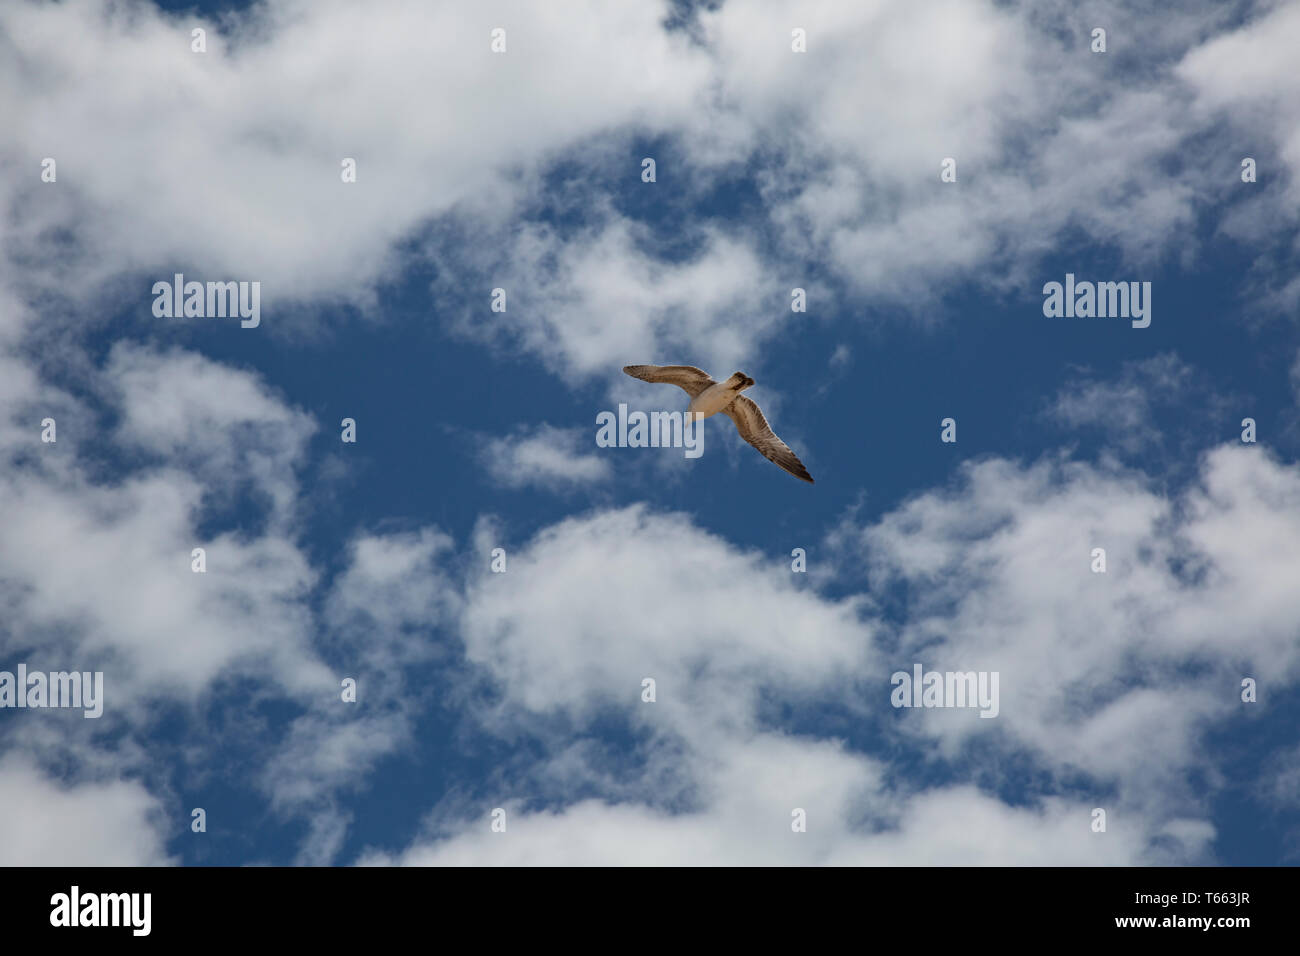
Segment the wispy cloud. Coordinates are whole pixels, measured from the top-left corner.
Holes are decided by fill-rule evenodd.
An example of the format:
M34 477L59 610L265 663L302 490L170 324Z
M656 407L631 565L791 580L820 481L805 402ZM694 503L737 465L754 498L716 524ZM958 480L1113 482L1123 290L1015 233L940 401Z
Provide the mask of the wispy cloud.
M595 425L588 432L578 428L561 429L544 424L536 427L520 427L511 435L483 440L481 447L481 458L492 479L505 487L516 488L534 486L556 490L567 490L606 482L612 477L610 461L596 452L594 443Z

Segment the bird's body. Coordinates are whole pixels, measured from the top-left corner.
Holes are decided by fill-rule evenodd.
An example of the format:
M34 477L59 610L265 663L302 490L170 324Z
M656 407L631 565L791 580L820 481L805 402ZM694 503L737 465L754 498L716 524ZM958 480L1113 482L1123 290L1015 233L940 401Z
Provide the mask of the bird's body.
M725 382L710 385L692 399L688 408L688 414L694 414L706 418L723 411L735 401L740 391L753 385L754 381L741 373L737 373Z
M639 365L623 367L623 371L630 376L649 382L674 384L684 389L691 397L687 412L687 422L693 414L702 420L723 411L734 422L740 435L763 455L794 476L813 484L813 479L797 456L773 432L758 405L740 393L755 384L754 379L738 371L724 382L718 383L700 369L692 366L667 366Z

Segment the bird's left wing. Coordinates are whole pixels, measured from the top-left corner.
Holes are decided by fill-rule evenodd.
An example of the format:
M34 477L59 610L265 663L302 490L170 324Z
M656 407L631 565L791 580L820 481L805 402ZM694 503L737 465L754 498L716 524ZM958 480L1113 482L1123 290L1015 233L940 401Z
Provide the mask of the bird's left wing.
M815 483L809 472L793 452L772 430L758 405L747 397L740 395L722 411L734 421L741 436L767 458L791 474L810 483Z

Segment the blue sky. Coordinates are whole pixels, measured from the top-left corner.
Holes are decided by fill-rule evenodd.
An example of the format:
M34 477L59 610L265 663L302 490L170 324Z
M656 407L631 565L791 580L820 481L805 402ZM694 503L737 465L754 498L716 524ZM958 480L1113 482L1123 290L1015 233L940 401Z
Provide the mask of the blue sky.
M0 669L104 671L105 713L0 709L1 861L103 864L1288 864L1300 855L1300 338L1297 334L1300 86L1284 65L1300 36L1295 3L1191 3L1158 17L1126 4L525 4L319 3L107 5L15 3L0 13L7 129L0 140L5 225L0 272L0 432L7 520L0 534ZM623 376L623 364L696 364L720 380L740 369L758 381L749 394L817 479L806 486L758 456L722 415L705 422L705 451L596 447L596 414L608 408L685 409L685 393ZM891 707L891 674L925 669L1000 673L1000 713ZM153 316L153 283L186 278L261 282L262 322ZM1042 287L1065 277L1152 283L1152 321L1044 317ZM792 288L807 289L807 313L790 312ZM357 159L357 182L340 182L342 158ZM357 443L340 441L341 419L356 419ZM791 571L791 549L807 550L807 573Z

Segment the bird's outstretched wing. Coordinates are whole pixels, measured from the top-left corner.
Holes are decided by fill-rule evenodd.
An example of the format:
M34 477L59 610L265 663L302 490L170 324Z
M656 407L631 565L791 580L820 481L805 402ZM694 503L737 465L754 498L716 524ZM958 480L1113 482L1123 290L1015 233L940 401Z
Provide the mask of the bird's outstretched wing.
M692 399L712 385L717 384L707 373L696 367L680 365L657 366L653 365L633 365L623 367L623 371L634 378L653 383L667 383L677 385L686 391Z
M767 458L791 474L811 484L814 480L800 460L784 442L775 435L758 405L750 399L739 394L736 399L722 411L735 422L739 435Z

